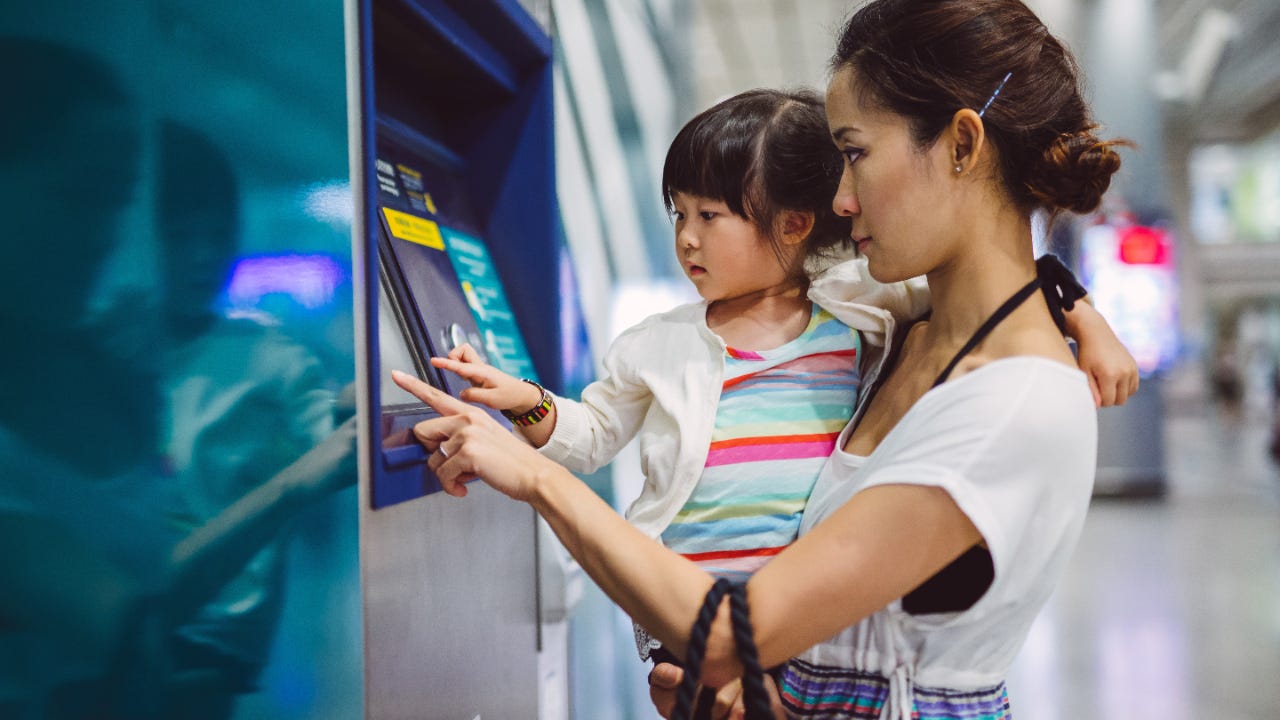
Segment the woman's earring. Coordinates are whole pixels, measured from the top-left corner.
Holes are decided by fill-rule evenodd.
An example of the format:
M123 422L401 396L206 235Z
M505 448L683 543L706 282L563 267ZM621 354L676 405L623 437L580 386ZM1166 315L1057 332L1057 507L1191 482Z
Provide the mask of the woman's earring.
M961 173L963 171L963 167L961 164L957 164L954 169L957 174Z

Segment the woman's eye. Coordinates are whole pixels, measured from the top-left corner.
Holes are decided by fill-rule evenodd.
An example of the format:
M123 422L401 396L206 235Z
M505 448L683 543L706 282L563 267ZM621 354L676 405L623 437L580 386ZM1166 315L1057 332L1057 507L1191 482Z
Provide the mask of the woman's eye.
M841 151L848 165L852 166L854 164L862 157L866 154L865 150L861 148L848 148Z

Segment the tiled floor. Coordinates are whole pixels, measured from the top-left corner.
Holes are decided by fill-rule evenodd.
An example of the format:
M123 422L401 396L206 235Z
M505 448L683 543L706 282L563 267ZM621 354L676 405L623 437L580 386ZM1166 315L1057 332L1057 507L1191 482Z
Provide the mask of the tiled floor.
M1166 421L1169 492L1164 499L1096 499L1068 575L1033 631L1009 680L1013 711L1019 720L1074 720L1080 718L1115 720L1280 720L1280 471L1265 454L1266 417L1233 418L1208 410L1196 415L1172 417Z

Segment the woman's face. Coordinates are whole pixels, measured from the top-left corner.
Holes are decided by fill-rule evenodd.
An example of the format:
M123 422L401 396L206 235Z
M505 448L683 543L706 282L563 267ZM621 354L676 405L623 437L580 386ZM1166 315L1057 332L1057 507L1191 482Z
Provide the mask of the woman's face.
M857 92L857 78L852 68L844 68L833 76L825 96L830 133L844 159L844 169L832 207L838 214L852 219L851 236L860 254L867 256L869 272L880 282L895 282L926 273L945 259L944 239L949 236L947 218L954 217L948 206L951 162L945 156L944 142L925 149L915 147L906 118L864 102L864 93Z

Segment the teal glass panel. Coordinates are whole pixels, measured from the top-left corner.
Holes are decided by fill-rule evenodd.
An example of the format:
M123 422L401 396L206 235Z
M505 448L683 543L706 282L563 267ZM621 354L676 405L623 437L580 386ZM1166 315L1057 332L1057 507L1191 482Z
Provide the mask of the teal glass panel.
M0 7L0 60L7 69L0 125L0 233L7 262L0 300L0 548L0 718L348 718L362 715L362 659L355 478L354 365L342 3L289 0L162 1L94 3L55 1Z

